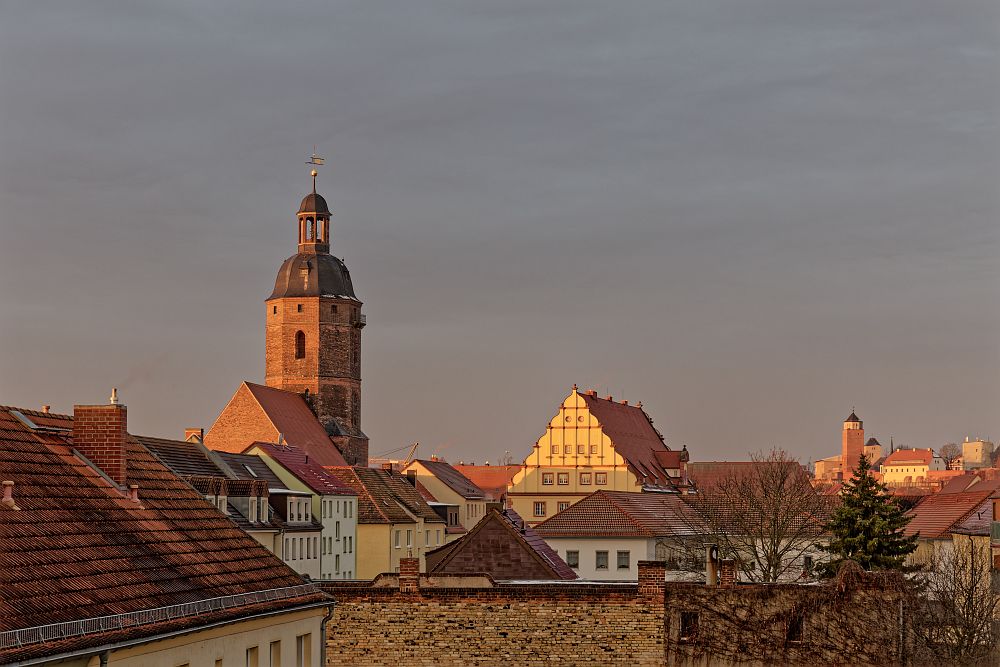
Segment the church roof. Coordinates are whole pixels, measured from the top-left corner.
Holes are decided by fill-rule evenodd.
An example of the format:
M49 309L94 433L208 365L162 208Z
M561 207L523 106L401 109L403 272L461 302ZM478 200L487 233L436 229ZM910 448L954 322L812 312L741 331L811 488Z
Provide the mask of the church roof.
M336 297L357 300L348 269L342 260L327 253L297 253L284 261L277 274L274 290L267 300L286 297L313 296Z
M844 420L846 424L847 423L861 423L861 422L860 418L856 415L854 411L852 409L852 412L848 418Z
M302 396L296 393L245 381L245 385L264 413L286 442L302 450L317 463L324 466L345 466L346 462L314 414L309 408Z
M325 198L314 191L304 197L300 205L298 213L318 213L329 214L330 212Z

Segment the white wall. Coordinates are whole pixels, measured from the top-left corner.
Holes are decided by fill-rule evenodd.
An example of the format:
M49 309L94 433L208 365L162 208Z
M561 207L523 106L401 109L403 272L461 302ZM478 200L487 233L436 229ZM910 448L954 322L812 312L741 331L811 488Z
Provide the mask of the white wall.
M567 552L576 550L579 554L579 566L574 569L582 579L593 580L638 581L637 562L641 560L652 560L655 552L655 540L643 538L547 538L546 542L554 549L563 560L568 562ZM597 551L606 551L608 555L608 569L596 569ZM618 568L617 555L619 551L629 551L629 568Z
M321 575L323 579L352 579L357 578L356 564L357 540L357 498L353 496L325 495L317 498L318 514L323 525L322 538L322 554Z

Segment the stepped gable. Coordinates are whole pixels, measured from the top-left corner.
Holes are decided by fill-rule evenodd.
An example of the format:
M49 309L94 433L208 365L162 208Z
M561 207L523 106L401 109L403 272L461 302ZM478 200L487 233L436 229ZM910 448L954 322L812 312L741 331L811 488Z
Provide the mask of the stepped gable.
M138 485L138 503L73 453L72 418L0 406L0 479L13 481L12 504L0 504L0 632L156 608L264 590L287 589L288 598L259 603L241 602L226 610L182 615L117 631L95 632L13 648L0 643L0 662L37 658L128 639L138 639L273 610L287 610L326 603L327 597L312 586L304 586L301 578L175 475L133 437L128 436L125 445L127 483Z

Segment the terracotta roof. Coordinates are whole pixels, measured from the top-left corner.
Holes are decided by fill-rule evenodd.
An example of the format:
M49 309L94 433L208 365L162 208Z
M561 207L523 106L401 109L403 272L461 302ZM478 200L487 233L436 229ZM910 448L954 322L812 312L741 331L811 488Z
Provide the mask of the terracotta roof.
M590 412L598 421L603 431L611 440L616 452L623 456L631 470L645 483L673 486L672 479L657 456L658 452L671 451L665 444L661 435L654 427L652 421L641 407L620 403L588 393L579 393Z
M678 494L602 491L593 493L543 522L535 526L535 531L544 538L557 537L661 537L675 535L694 535L693 527L698 524L697 516Z
M358 495L353 489L328 472L301 450L295 447L287 446L279 446L268 443L255 443L259 448L276 461L316 494L323 495Z
M359 524L416 523L415 517L419 517L430 523L444 523L443 519L434 511L420 495L418 491L397 473L380 469L356 467L331 467L325 469L357 493L358 499L358 509L357 518Z
M474 465L456 464L451 466L481 489L489 500L499 500L506 492L513 477L522 469L523 465Z
M308 406L302 396L296 393L247 382L245 384L268 418L284 439L287 444L297 447L309 455L311 459L323 466L347 466L346 462L315 415Z
M431 551L426 554L428 573L486 573L497 579L556 579L569 580L578 579L577 575L540 536L511 508L500 511L493 509L460 539Z
M919 532L921 537L931 539L943 537L982 509L989 506L991 512L992 503L989 499L993 491L986 490L959 493L935 494L926 496L907 512L912 519L905 529L907 536Z
M928 449L914 449L910 450L904 449L897 449L884 459L882 466L901 465L909 464L918 465L931 465L933 457L933 452Z
M435 477L462 497L468 499L485 499L485 493L462 473L445 461L425 460L418 460L413 463L420 463Z
M688 478L696 486L701 489L711 489L728 478L741 478L745 475L750 474L754 466L767 466L772 464L768 462L740 461L712 461L708 462L690 462L687 466ZM799 467L803 476L808 478L808 472L799 464L790 460L786 465Z
M126 445L128 482L139 486L140 504L133 503L73 453L71 431L49 432L29 429L10 414L11 408L0 407L0 478L15 481L13 493L19 512L0 506L0 631L130 612L255 591L302 585L302 579L163 465L131 436ZM0 652L0 662L95 646L120 638L141 638L173 629L242 616L251 609L243 605L214 616L181 618L132 628L126 633L93 633L64 641ZM258 606L252 609L289 609L326 598L319 592ZM71 429L70 417L19 410L37 423Z

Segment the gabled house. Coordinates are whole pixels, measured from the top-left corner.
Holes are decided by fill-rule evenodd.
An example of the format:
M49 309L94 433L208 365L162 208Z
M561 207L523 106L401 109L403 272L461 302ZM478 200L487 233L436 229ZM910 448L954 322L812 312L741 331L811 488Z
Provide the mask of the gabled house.
M459 535L481 520L486 514L486 496L482 490L455 468L446 462L433 457L427 460L414 460L401 472L419 490L428 502L447 522L449 535Z
M355 545L357 521L357 493L334 475L310 459L308 455L294 447L276 445L268 443L257 443L249 449L251 454L257 455L288 488L311 495L313 516L319 519L322 525L322 534L320 538L321 579L353 579L356 571Z
M400 558L418 557L423 568L426 550L444 544L446 523L428 504L416 489L397 472L384 469L353 467L332 467L325 469L357 493L357 541L355 553L357 571L354 578L371 579L381 573L398 572Z
M315 463L325 466L346 466L347 462L307 402L304 396L294 392L244 381L203 439L205 446L213 450L234 453L245 453L255 442L267 442L291 445L307 454Z
M426 553L427 574L488 574L495 580L573 580L578 576L533 529L512 509L500 510L493 509L460 539Z
M891 488L900 487L929 485L934 481L929 473L936 471L944 471L946 467L942 459L930 449L897 449L884 459L879 468L882 478L882 482ZM954 476L961 475L961 471L953 471Z
M993 518L993 496L996 492L990 489L953 493L938 493L925 496L906 513L912 518L904 530L906 535L919 534L918 547L908 558L909 563L924 565L948 555L953 547L953 534L986 534Z
M330 600L238 527L127 432L126 408L114 397L111 405L75 406L73 417L13 408L0 407L0 477L4 491L0 506L0 592L0 663L128 664L172 667L185 664L254 664L268 654L291 665L297 657L316 665L323 659L323 621L330 609Z
M591 580L638 580L638 561L649 560L667 561L669 571L678 571L698 549L689 548L686 542L697 535L698 518L678 494L602 491L592 494L551 518L535 526L535 532L544 539L581 578Z
M525 460L523 468L513 477L507 495L509 505L534 525L550 517L597 490L677 492L687 487L687 451L670 449L640 403L631 406L627 401L615 402L612 397L599 398L596 391L579 392L575 385Z
M503 509L506 505L506 495L511 482L515 475L524 467L520 464L506 465L481 465L457 463L452 465L455 469L483 491L488 505L492 508Z

